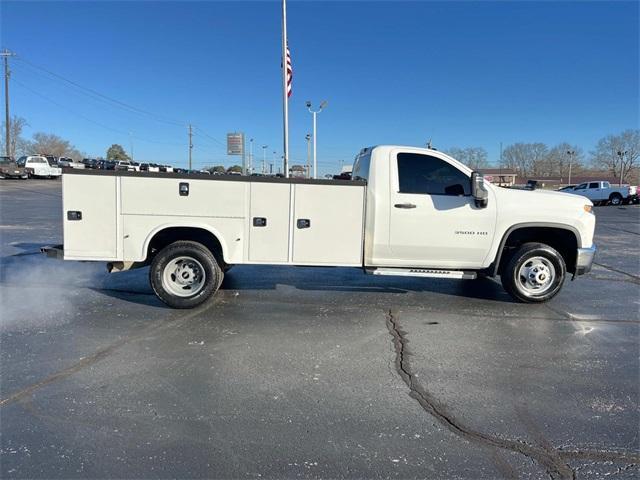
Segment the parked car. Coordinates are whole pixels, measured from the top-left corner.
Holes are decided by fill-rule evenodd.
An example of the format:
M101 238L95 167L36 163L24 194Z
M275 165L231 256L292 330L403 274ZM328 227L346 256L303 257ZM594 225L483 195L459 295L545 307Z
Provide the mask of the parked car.
M125 161L118 161L115 165L115 170L124 171L140 171L140 168L138 164L133 162Z
M99 160L96 165L97 170L98 169L105 170L115 170L116 164L116 162L108 160Z
M606 205L608 202L612 205L621 205L623 202L628 203L636 193L636 187L626 186L612 187L608 181L596 181L594 182L586 182L577 186L572 190L567 190L567 193L584 196L596 204Z
M62 169L56 166L51 166L46 157L39 155L32 156L24 156L17 160L17 165L24 168L30 177L53 178L59 178L62 173Z
M29 177L24 167L20 167L11 157L5 156L0 156L0 178L5 179L15 178L20 179L25 179Z
M85 168L92 169L96 169L97 167L98 160L94 159L86 158L82 160L82 162L85 166Z
M567 185L565 186L560 188L556 191L563 192L567 192L575 189L576 185Z
M85 164L81 162L77 162L72 159L73 158L65 157L59 157L58 160L58 165L59 167L83 169L85 168Z

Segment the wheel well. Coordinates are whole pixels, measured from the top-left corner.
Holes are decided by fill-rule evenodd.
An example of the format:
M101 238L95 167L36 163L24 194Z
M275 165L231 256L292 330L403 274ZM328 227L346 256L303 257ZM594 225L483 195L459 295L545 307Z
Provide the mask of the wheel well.
M194 227L171 227L158 231L152 238L149 243L147 251L146 262L151 262L154 256L163 248L176 241L195 241L205 246L211 251L221 267L227 265L224 261L223 250L220 242L215 235L206 229Z
M503 242L502 247L499 252L497 274L500 274L511 256L522 244L532 242L542 243L550 246L556 250L562 255L569 273L575 273L576 255L578 244L576 234L570 230L553 227L523 227L510 232L507 237Z

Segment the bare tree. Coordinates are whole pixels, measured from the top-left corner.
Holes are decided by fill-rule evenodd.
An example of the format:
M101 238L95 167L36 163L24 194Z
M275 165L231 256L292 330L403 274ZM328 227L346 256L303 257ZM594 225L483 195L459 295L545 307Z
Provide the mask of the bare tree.
M464 148L452 147L446 152L452 157L475 170L488 167L489 163L487 159L488 155L486 151L483 147L468 147Z
M503 152L502 166L515 170L521 177L544 175L546 168L545 161L548 155L548 149L546 145L538 142L539 143L517 143L507 146Z
M10 143L10 156L17 157L30 153L31 149L31 143L22 137L22 134L25 126L28 126L26 119L17 116L13 116L10 121L9 141ZM2 134L1 151L6 153L5 140L5 136ZM2 122L2 132L4 132L6 123Z
M80 160L82 157L82 153L77 150L69 141L63 139L57 135L38 132L33 135L33 141L31 145L31 149L32 153L38 153L51 155L59 157L70 157L76 160Z
M596 145L595 150L591 152L591 162L594 167L607 170L616 178L621 178L623 183L629 180L630 174L638 168L640 155L640 129L631 130L624 131L618 135L609 135L600 139Z
M549 149L545 166L549 176L557 176L563 180L568 180L569 172L569 166L571 163L571 171L574 175L581 171L583 167L583 153L580 147L563 142Z

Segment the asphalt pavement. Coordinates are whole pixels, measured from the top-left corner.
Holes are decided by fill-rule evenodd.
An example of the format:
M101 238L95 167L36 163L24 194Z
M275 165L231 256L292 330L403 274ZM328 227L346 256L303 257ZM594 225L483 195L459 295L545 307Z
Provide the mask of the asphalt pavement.
M357 269L237 266L228 273L214 300L192 311L170 310L156 299L147 283L147 269L108 275L102 264L55 261L38 253L41 245L62 243L60 181L1 181L0 186L0 478L525 478L637 478L640 473L640 362L639 358L640 290L640 207L596 207L598 255L593 273L568 283L554 300L544 305L516 304L494 280L463 281L365 276Z

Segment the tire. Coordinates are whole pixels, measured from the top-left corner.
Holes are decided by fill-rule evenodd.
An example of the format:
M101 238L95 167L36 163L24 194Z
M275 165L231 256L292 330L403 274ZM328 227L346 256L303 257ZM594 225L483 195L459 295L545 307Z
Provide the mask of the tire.
M506 291L516 300L526 303L540 303L548 301L556 295L562 287L566 274L566 264L561 254L548 245L540 243L524 243L508 260L501 275L501 282Z
M618 193L614 193L610 195L609 200L611 205L613 206L617 206L621 205L623 200L622 196Z
M210 250L200 243L189 241L177 241L162 249L154 258L151 264L149 275L152 288L159 299L172 308L184 309L196 307L206 301L218 290L223 278L223 273L218 263Z

